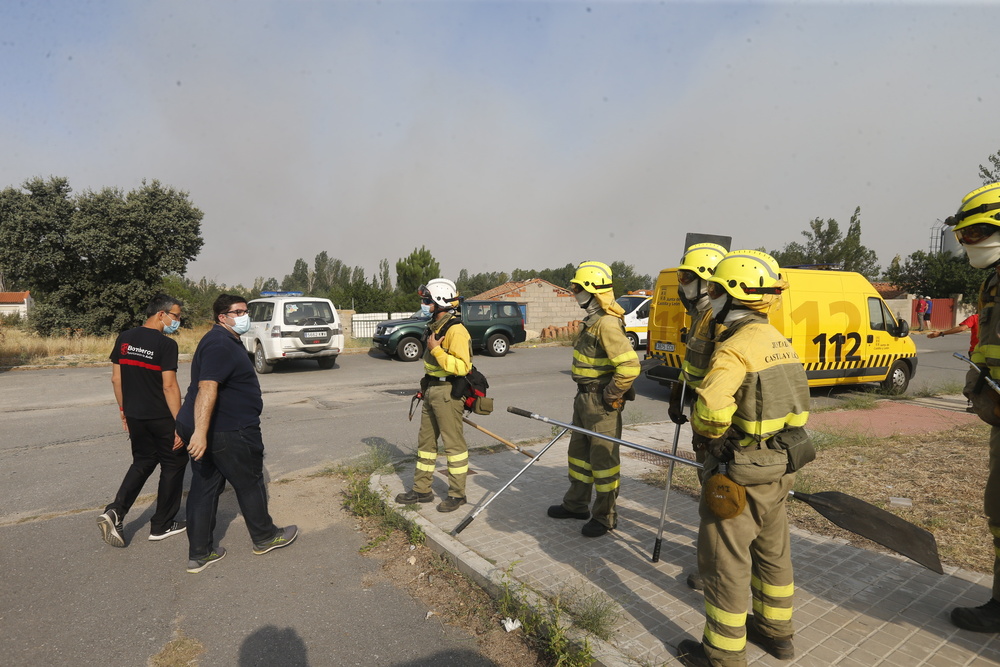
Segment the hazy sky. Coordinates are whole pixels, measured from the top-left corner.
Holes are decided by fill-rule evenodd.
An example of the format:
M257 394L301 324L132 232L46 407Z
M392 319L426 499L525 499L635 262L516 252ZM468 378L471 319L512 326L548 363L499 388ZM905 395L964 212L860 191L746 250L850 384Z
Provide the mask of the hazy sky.
M30 177L66 176L76 192L113 185L128 191L153 178L188 193L204 214L205 247L187 275L249 286L257 276L282 278L300 256L310 263L321 250L372 275L382 257L394 262L424 244L439 261L444 274L563 266L589 259L624 260L649 275L678 263L686 231L732 235L734 247L779 247L798 240L812 218L836 218L845 230L854 208L860 205L864 243L876 251L882 264L928 247L934 223L955 211L963 194L981 185L977 171L1000 146L1000 73L992 55L1000 35L1000 4L852 3L504 2L161 1L11 0L0 4L0 187L19 186Z

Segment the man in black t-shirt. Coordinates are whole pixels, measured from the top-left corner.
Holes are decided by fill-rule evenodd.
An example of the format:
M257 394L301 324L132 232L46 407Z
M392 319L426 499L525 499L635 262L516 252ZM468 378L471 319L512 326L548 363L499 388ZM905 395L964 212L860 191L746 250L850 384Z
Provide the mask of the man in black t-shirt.
M129 434L132 452L132 462L113 501L97 519L104 541L115 547L126 547L122 521L157 465L161 468L155 513L152 518L149 540L156 541L186 531L186 522L174 520L181 504L183 479L188 458L181 442L175 435L175 418L181 406L180 390L176 378L178 347L176 342L163 334L175 333L180 323L182 302L161 293L151 301L145 312L147 319L143 325L119 334L110 357L113 364L112 384L120 412L123 429Z
M191 380L183 407L177 417L177 431L192 459L192 478L187 505L189 556L187 572L198 573L225 557L226 549L215 544L214 534L219 497L227 481L232 486L253 543L253 554L260 555L287 546L296 539L298 532L296 525L277 527L270 516L263 470L264 447L260 426L260 416L263 405L261 388L253 366L239 336L251 328L247 304L242 296L222 294L213 303L214 325L199 342L192 361Z

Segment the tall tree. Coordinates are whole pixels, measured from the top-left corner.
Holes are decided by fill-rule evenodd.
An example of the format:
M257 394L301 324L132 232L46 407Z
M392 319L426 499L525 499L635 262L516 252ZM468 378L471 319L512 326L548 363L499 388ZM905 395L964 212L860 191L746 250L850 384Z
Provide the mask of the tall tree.
M1000 151L987 157L991 166L979 165L979 174L984 185L988 185L996 182L1000 182Z
M823 220L818 217L808 223L809 228L801 233L806 239L806 243L790 242L780 250L767 251L782 266L807 265L836 265L846 270L860 273L872 281L879 275L879 267L876 253L862 244L861 235L860 207L856 207L849 224L846 237L841 234L839 223L834 219Z
M972 267L965 257L945 252L931 253L916 251L903 261L897 256L886 270L885 279L908 293L924 295L933 298L948 298L955 294L961 294L963 302L974 303L981 284L988 274L988 271Z
M292 273L285 276L281 284L281 289L287 291L301 291L307 293L309 292L310 278L310 270L308 265L304 259L300 258L295 261L293 268Z
M190 203L187 194L164 186L155 180L125 194L118 188L105 188L98 192L87 191L73 197L67 178L53 177L46 181L40 178L28 179L20 189L10 187L0 192L0 268L10 284L32 291L37 304L32 314L32 325L41 333L76 331L97 334L116 332L138 323L146 302L158 291L163 276L172 272L182 274L201 248L200 223L204 214Z
M402 298L402 302L415 309L420 304L416 292L420 285L440 276L439 264L425 247L421 247L413 250L410 255L397 261L396 266L396 276L397 292Z

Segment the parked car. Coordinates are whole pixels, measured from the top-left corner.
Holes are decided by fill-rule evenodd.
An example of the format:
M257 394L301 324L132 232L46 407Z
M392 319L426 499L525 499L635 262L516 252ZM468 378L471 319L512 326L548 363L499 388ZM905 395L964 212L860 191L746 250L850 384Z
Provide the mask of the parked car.
M241 336L242 343L253 359L255 370L260 374L270 373L277 363L290 359L315 359L321 369L332 369L344 345L344 336L339 315L330 299L304 296L299 293L263 293L261 298L250 301L248 307L251 323L250 330Z
M511 345L526 340L523 316L517 303L502 301L463 301L461 305L461 319L471 335L473 350L481 350L490 356L501 357L507 354ZM421 358L425 349L426 331L429 320L418 311L408 318L379 322L373 337L373 346L390 356L395 356L403 361L415 361Z
M616 301L625 311L624 321L626 329L626 335L635 351L645 346L647 341L647 330L652 290L639 290L619 297Z

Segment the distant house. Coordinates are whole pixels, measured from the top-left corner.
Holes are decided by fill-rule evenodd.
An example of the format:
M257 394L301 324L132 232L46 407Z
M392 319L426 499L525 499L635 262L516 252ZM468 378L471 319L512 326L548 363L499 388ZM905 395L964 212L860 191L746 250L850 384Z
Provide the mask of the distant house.
M22 319L26 319L30 311L34 304L34 300L30 297L30 290L23 292L0 292L0 316L4 316L14 314L18 314Z
M905 298L906 294L905 290L901 289L890 283L884 282L872 282L872 285L884 300L898 299Z
M519 304L525 317L525 328L536 333L547 327L565 327L571 322L582 319L585 314L578 305L571 291L540 278L529 280L508 282L469 298L481 300L500 300L513 301Z

